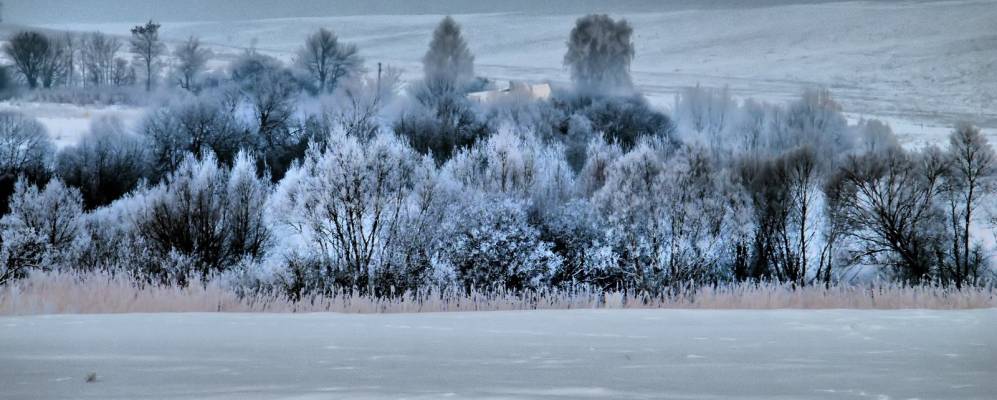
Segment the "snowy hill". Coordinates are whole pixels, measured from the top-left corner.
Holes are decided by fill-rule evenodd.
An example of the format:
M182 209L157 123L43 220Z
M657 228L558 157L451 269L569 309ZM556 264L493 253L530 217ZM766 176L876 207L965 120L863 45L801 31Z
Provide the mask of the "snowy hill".
M634 80L659 105L670 107L675 89L690 85L729 86L734 94L779 102L797 96L802 87L814 85L829 86L848 112L854 115L887 119L909 141L934 140L934 135L947 133L955 121L969 119L989 130L997 127L997 35L992 26L997 17L997 2L984 0L948 2L871 2L809 3L748 8L707 8L625 14L635 29L636 58L633 65ZM343 39L356 43L370 66L379 61L404 68L411 77L421 73L420 60L439 15L354 16L163 24L163 34L167 39L180 40L192 35L200 36L222 53L235 53L251 46L289 60L307 34L321 27L334 29ZM461 15L456 18L463 26L476 59L477 73L492 78L566 82L569 73L562 65L566 37L577 15L503 13ZM131 23L46 25L51 28L126 33Z

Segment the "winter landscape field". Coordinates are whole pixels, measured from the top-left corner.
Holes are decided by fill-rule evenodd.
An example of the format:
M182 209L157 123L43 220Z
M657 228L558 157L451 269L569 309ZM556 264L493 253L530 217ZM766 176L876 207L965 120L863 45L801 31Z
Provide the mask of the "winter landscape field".
M912 399L988 399L997 388L992 378L997 314L992 309L969 311L821 311L595 310L373 315L321 314L149 314L12 317L0 320L0 382L8 399L348 399L718 399L733 398ZM98 382L87 383L81 378L93 371Z
M10 0L0 3L0 399L993 399L997 394L997 1L671 0L462 1L458 0L174 0Z
M632 67L634 82L653 103L670 108L679 89L697 84L720 87L729 86L733 95L780 102L795 98L803 87L817 85L830 87L851 118L879 118L890 123L903 142L918 146L939 142L955 122L971 118L992 133L997 126L997 40L992 25L997 9L991 0L964 0L960 1L804 2L766 7L764 0L751 7L679 7L673 12L662 6L659 11L623 15L633 24L636 55ZM194 34L222 55L233 57L250 46L289 62L306 34L323 27L333 27L341 38L357 44L368 63L382 62L402 68L408 77L419 76L426 39L442 15L363 15L357 16L293 18L163 24L162 35L165 40L181 41ZM565 34L578 16L506 12L460 16L472 51L477 55L475 68L480 75L498 79L569 82L568 72L562 65ZM42 26L47 28L108 32L127 36L131 23L61 23ZM86 131L84 121L77 132Z

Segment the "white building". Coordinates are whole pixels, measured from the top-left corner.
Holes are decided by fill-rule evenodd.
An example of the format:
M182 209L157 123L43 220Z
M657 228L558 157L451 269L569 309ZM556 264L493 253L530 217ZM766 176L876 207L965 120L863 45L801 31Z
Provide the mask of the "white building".
M512 98L521 98L533 100L550 98L551 94L551 88L548 83L534 84L530 84L518 81L509 81L507 88L501 89L481 91L469 93L467 97L471 100L481 103L487 103Z

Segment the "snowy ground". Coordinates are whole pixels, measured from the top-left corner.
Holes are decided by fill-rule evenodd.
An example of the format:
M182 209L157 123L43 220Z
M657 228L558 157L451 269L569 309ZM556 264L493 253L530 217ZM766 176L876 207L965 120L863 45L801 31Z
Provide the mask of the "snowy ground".
M137 107L115 105L111 106L80 106L71 104L36 102L10 101L2 101L0 105L0 111L16 111L35 118L45 127L55 145L60 148L77 143L90 129L91 124L94 120L104 117L112 117L119 118L126 127L136 127L144 113L144 109Z
M772 398L883 399L992 399L997 390L997 309L965 311L801 311L605 310L369 315L317 314L165 314L71 315L0 318L0 399L308 399L465 398L470 399L583 398L680 399ZM87 373L97 372L98 382L84 383Z
M891 121L903 140L915 143L940 139L959 120L970 120L997 133L997 33L992 26L997 17L997 4L992 0L943 1L807 2L790 5L759 6L765 2L751 2L752 8L687 6L676 10L623 15L634 25L637 56L633 64L634 80L655 103L669 107L677 89L699 83L710 86L729 86L734 94L779 102L797 97L802 87L816 85L830 87L848 112L856 117L875 117ZM378 61L404 68L412 78L421 71L420 61L434 27L442 16L432 15L364 16L278 19L248 21L163 23L163 36L178 41L194 34L201 37L227 58L251 46L288 60L310 32L322 27L333 29L345 40L356 43L372 69ZM477 73L491 78L567 82L569 74L562 64L566 38L578 15L563 15L506 13L458 15L476 58ZM127 35L130 24L49 25L55 29L100 30Z

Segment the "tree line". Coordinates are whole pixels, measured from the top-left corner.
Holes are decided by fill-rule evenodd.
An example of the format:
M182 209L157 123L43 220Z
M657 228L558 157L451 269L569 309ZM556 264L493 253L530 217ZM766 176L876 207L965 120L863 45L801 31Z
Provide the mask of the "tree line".
M995 155L983 132L971 124L956 125L945 148L904 149L888 125L872 119L850 124L828 90L806 89L798 99L783 105L734 99L726 89L690 87L678 94L670 114L654 109L635 88L630 73L633 28L624 20L596 14L580 18L570 34L564 59L574 84L556 88L551 99L508 98L485 104L469 101L466 94L495 84L474 74L474 57L458 23L448 16L435 28L423 62L424 79L402 86L399 71L389 67L377 76L365 70L357 48L323 28L306 39L291 66L257 51L245 51L222 72L204 72L210 53L193 37L173 50L178 63L174 93L148 111L136 129L113 119L97 120L80 143L56 151L39 122L14 112L0 112L0 169L4 186L0 225L0 283L38 269L107 270L130 274L151 284L188 284L207 279L224 279L240 290L272 292L293 298L346 291L382 297L429 287L454 287L469 291L592 288L664 295L685 287L736 282L778 281L800 286L841 284L876 277L911 284L984 285L995 277L984 237L994 232ZM158 25L152 22L133 29L132 52L146 78L165 50L158 39ZM29 73L15 60L21 78L32 88Z

